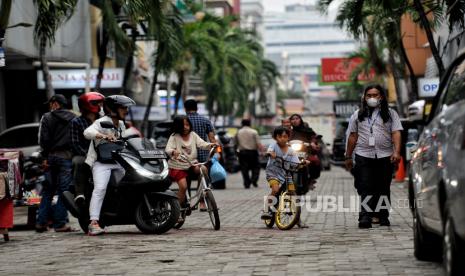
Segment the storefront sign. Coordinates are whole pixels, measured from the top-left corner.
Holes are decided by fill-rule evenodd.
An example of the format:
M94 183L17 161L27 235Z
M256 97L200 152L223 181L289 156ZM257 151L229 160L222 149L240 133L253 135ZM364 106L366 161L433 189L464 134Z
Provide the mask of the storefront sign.
M359 101L339 100L341 101L333 101L333 107L336 118L337 117L349 118L355 111L359 109L360 103Z
M437 94L439 86L439 78L419 78L418 80L418 84L419 94L418 92L419 97L433 97Z
M50 76L52 83L52 87L59 89L68 89L85 88L86 84L86 69L74 69L72 70L50 70ZM123 80L124 72L124 68L105 68L103 72L103 76L101 84L101 88L121 88ZM98 69L91 69L90 72L89 83L90 87L94 87L97 77ZM41 70L37 70L38 89L45 89L45 83L43 80L43 74Z
M351 75L354 69L364 61L360 58L351 58L353 59L345 58L321 58L321 82L325 84L336 84L351 83ZM360 82L373 80L375 73L372 69L368 75L363 74L359 74L357 78Z

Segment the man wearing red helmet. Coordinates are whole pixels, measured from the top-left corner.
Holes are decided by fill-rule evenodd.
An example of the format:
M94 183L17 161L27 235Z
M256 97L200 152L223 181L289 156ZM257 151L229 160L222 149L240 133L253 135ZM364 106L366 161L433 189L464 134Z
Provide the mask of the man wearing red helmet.
M85 210L85 202L86 188L88 188L88 180L92 175L91 168L84 162L90 145L90 141L84 137L83 133L85 129L91 125L94 121L100 117L99 113L102 107L105 97L101 94L97 92L88 92L80 96L78 100L78 105L82 116L76 118L71 121L71 129L70 127L73 155L73 176L76 196L75 201L80 210Z

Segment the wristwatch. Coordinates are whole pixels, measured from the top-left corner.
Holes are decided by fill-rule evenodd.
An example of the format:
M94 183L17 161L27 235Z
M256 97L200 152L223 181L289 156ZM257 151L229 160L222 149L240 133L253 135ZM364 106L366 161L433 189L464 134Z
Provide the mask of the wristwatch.
M346 155L345 160L352 160L352 157L347 156Z

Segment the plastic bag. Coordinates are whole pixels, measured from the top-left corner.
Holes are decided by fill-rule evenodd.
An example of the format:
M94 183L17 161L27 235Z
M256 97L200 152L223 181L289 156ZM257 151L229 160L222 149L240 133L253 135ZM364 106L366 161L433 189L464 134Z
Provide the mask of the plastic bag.
M212 165L210 169L210 178L212 183L226 179L226 172L219 162L216 156L215 155L212 159Z

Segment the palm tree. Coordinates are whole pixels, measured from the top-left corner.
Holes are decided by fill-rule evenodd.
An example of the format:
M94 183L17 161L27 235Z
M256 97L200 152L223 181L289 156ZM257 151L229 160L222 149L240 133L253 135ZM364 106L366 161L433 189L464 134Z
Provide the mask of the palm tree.
M151 90L144 117L141 128L142 133L145 133L148 126L148 122L151 106L152 106L159 74L163 73L167 76L170 74L174 67L178 55L181 49L182 33L182 20L180 14L175 5L174 6L170 0L159 0L155 1L148 1L143 5L146 12L145 18L148 22L149 32L156 40L158 42L157 49L154 54L154 66L155 70L151 86Z
M178 105L180 98L186 99L185 98L189 90L189 77L192 73L197 74L205 74L213 78L217 76L219 71L218 68L216 52L218 50L219 38L222 28L217 19L207 13L204 17L197 21L190 23L186 23L183 27L183 32L182 49L176 61L175 68L178 78L178 83L176 87L175 104L175 114L177 113Z
M120 51L128 54L128 60L125 71L123 85L123 92L125 92L125 87L131 66L132 57L136 48L134 38L129 38L118 23L117 16L121 13L127 17L130 27L134 29L141 18L141 14L146 12L142 9L144 0L123 1L115 0L95 0L90 2L101 10L102 20L100 42L97 49L99 61L98 72L95 85L95 90L100 91L101 87L101 82L103 75L107 52L107 48L110 41L113 41L117 49Z
M46 94L48 98L55 94L54 92L49 75L49 68L47 64L47 60L45 55L47 46L51 47L55 41L55 34L59 27L73 15L77 0L63 0L59 1L47 0L34 0L34 4L37 6L38 14L34 30L34 37L35 43L39 45L39 54L41 63L41 67L46 88Z
M356 39L367 38L367 42L370 62L378 75L382 75L390 72L394 77L396 86L399 111L403 112L402 100L400 92L398 88L398 81L406 75L404 63L409 71L411 85L410 94L415 96L416 88L416 78L404 47L402 37L400 25L402 16L407 12L413 12L412 8L405 4L405 1L399 0L392 0L378 1L368 0L360 1L354 0L344 1L337 16L337 19L341 27L345 27ZM382 52L378 51L379 45L385 45L381 48L386 48L388 57L386 64L382 59ZM320 5L326 5L332 1L321 0ZM401 66L397 63L398 58L401 62ZM416 97L412 95L412 100ZM357 19L353 19L354 15Z

